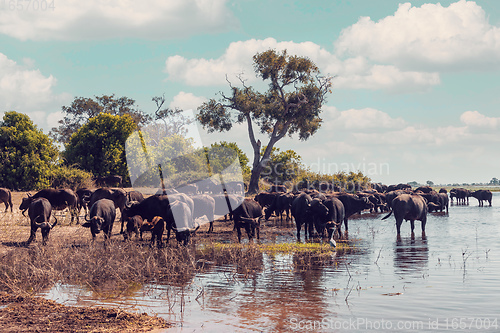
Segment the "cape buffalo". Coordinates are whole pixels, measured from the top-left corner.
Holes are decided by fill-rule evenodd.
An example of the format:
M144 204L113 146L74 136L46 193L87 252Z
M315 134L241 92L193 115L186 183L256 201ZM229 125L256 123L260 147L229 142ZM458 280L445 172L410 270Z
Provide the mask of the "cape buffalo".
M138 191L134 190L126 193L127 202L135 201L140 202L144 201L144 197L142 193Z
M470 195L478 200L480 208L482 205L483 207L483 201L487 201L489 202L489 206L492 206L492 192L489 190L478 190L471 193L470 194Z
M19 208L22 211L23 215L28 208L30 204L34 199L42 197L47 199L50 203L53 210L62 210L66 208L70 209L71 219L72 224L76 215L77 223L79 223L78 212L78 198L76 194L70 189L43 189L38 192L32 196L28 193L28 197L22 199L22 202Z
M300 231L303 224L305 225L305 236L307 231L312 229L312 226L308 226L311 222L309 209L312 199L307 193L301 193L293 200L291 208L291 213L295 220L297 231L297 239L300 243ZM312 236L310 232L309 237Z
M101 186L104 187L108 186L115 187L113 186L123 187L122 180L122 176L116 175L109 175L111 176L99 177L95 178L95 182L97 186Z
M234 225L237 232L238 240L241 243L241 232L240 228L243 227L245 228L247 235L250 241L254 237L255 233L258 240L260 237L260 219L262 216L262 208L260 204L254 200L250 198L245 198L241 204L233 210Z
M392 209L389 214L382 218L383 221L388 218L393 212L396 220L397 237L400 239L400 228L403 220L410 220L411 230L412 237L414 237L414 220L421 220L422 237L425 237L425 227L427 216L427 205L424 198L417 194L401 194L394 199L392 203Z
M82 208L84 208L86 216L88 213L88 203L91 196L95 189L83 188L81 188L76 191L76 194L78 198L78 202L77 209L79 214Z
M136 238L139 234L141 241L142 239L142 229L141 229L144 223L144 222L141 216L137 215L130 217L127 218L126 229L125 233L123 235L125 240L131 239L132 233L136 233Z
M340 240L341 236L341 225L344 220L345 216L345 209L343 203L339 199L334 197L331 197L327 199L322 201L323 209L319 209L325 213L321 214L315 209L313 204L316 199L313 199L310 210L313 212L315 222L315 226L317 230L320 235L324 235L324 229L326 229L329 238L332 245L335 246L335 243L333 239L336 235Z
M13 206L12 201L12 196L10 190L9 190L5 188L0 188L0 204L2 201L5 205L5 211L6 213L10 205L10 209L12 213Z
M331 197L335 197L343 203L345 212L344 219L345 233L348 234L348 218L356 213L361 213L364 209L373 209L373 204L366 198L360 198L355 195L350 194L346 193L337 193Z
M265 219L268 220L273 213L280 217L280 221L282 221L282 216L283 212L286 212L287 218L287 221L290 217L290 213L291 205L294 199L294 195L291 193L282 193L277 196L269 207L265 209Z
M30 236L26 243L28 246L35 238L37 229L40 228L42 235L42 244L45 245L48 239L49 234L51 229L57 224L57 220L54 216L55 222L52 224L50 224L50 220L52 209L50 202L46 199L42 197L34 199L29 205L28 210L28 214L30 218L31 224L31 231Z
M123 234L124 230L124 223L125 219L123 213L126 203L127 198L126 197L126 193L124 189L118 188L102 188L95 190L92 194L90 198L89 207L92 207L94 203L101 199L108 199L113 201L115 209L118 208L121 214L121 228L120 233Z
M175 233L177 241L180 244L187 245L189 241L191 236L199 229L200 225L195 225L191 209L187 203L177 200L170 203L170 213L174 222L171 224L171 228Z
M142 232L146 231L150 231L152 235L151 236L151 246L154 246L155 241L156 241L158 248L162 247L162 239L165 228L165 221L162 217L158 216L155 216L151 221L147 221L143 223L140 229L141 235L141 240L142 238Z
M455 188L450 190L450 197L453 203L453 199L455 196L458 205L463 204L461 205L469 204L470 191L466 189L462 188Z
M115 220L116 215L116 211L115 204L112 200L104 198L98 200L91 206L90 211L90 219L84 218L88 221L81 226L90 228L93 240L95 240L96 235L100 233L101 229L103 231L105 240L109 239L111 236L113 224Z
M171 230L175 227L177 227L179 232L189 230L189 236L196 229L192 221L192 215L190 206L188 203L173 199L173 196L167 195L155 195L147 198L141 202L132 202L127 204L124 210L124 216L129 217L139 215L145 220L152 221L155 216L159 216L164 219L167 232L167 242L168 242Z
M213 232L213 223L215 219L215 199L210 196L205 194L193 196L191 198L194 204L193 219L199 218L205 215L210 224L208 232Z

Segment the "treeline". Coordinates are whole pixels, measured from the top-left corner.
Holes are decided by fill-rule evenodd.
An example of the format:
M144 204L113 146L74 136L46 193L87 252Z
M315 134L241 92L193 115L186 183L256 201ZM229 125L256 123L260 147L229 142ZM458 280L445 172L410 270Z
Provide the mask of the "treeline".
M196 148L193 139L187 137L186 126L193 121L182 114L182 110L162 108L165 99L154 97L157 109L154 115L148 115L138 109L134 100L125 97L117 98L105 95L94 99L77 97L70 106L62 106L64 117L54 129L47 135L33 123L29 117L14 111L6 112L0 124L0 186L16 190L31 190L52 187L57 188L64 187L75 188L92 186L92 178L113 175L121 175L125 186L160 186L159 171L161 170L166 186L174 187L212 177L217 181L243 180L248 183L251 173L248 156L234 143L222 141L208 147ZM273 148L261 177L264 184L284 184L292 187L300 183L315 184L323 183L350 184L368 184L370 180L360 172L342 172L332 175L325 175L313 172L303 165L300 156L293 150L281 151L277 148ZM262 147L262 156L266 148Z

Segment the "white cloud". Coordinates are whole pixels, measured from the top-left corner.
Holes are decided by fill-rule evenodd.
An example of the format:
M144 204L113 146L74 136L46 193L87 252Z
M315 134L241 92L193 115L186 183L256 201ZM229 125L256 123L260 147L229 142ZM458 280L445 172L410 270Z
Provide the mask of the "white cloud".
M394 15L386 17L376 22L372 21L369 17L363 17L355 24L343 30L339 38L335 43L337 54L351 56L363 56L373 61L393 64L400 68L433 71L437 68L467 69L474 68L489 68L500 65L500 27L489 25L488 18L483 9L473 1L461 0L444 8L441 4L424 4L419 7L414 7L409 3L400 4Z
M489 129L496 129L500 124L500 117L488 117L482 114L477 111L466 111L460 116L460 120L466 125L470 127L484 128Z
M181 91L175 96L169 106L171 108L179 108L183 110L187 110L192 109L190 110L196 111L199 106L204 102L206 101L206 98L204 97L195 96L194 94Z
M363 109L351 109L341 112L338 118L332 121L333 125L338 128L340 127L349 130L378 129L387 129L396 128L394 129L402 128L407 124L403 119L399 118L396 119L391 117L386 113L372 108L365 108Z
M171 0L167 1L157 0L144 2L127 0L117 0L105 1L95 0L83 1L69 0L52 2L50 0L46 3L54 3L54 8L23 10L6 10L0 11L0 33L22 40L74 40L120 38L135 38L158 39L185 37L195 33L210 33L224 31L237 26L237 22L234 16L226 6L227 0ZM34 6L34 2L21 2L21 6Z
M50 124L48 123L46 111L57 109L71 98L67 94L55 94L53 90L57 81L52 75L46 76L41 73L40 70L28 68L35 64L31 61L23 61L29 66L18 64L0 52L0 111L9 111L13 110L27 114L34 122L42 127L52 124L57 121L55 115L50 116Z
M279 42L272 38L261 40L251 40L235 42L230 44L223 55L215 59L187 59L179 55L172 56L167 59L165 65L165 71L168 75L168 80L182 81L191 86L227 85L226 77L232 82L238 82L237 75L243 73L246 80L251 83L257 80L252 67L252 57L258 52L274 49L280 51L286 49L291 54L308 57L317 64L323 74L336 76L333 82L335 88L366 89L376 90L380 89L399 92L404 91L420 91L440 83L438 73L430 73L410 71L404 72L393 66L372 65L364 57L355 57L343 60L314 43L310 42L297 43L291 42Z

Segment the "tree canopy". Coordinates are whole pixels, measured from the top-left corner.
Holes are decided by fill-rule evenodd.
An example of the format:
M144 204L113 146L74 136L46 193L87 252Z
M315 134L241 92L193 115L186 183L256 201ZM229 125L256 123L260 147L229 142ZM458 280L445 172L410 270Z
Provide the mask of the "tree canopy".
M137 126L135 122L129 114L120 115L113 115L105 113L102 113L92 118L72 135L62 154L67 165L75 165L84 170L88 170L98 176L119 175L123 177L125 184L128 177L127 163L125 152L125 142Z
M129 115L136 125L143 125L151 121L151 117L137 108L135 100L125 97L116 98L114 94L109 95L95 96L94 100L93 98L76 97L73 101L70 106L62 106L62 111L65 117L59 121L59 127L52 128L51 136L61 143L68 143L72 135L77 131L92 118L97 116L102 113L121 116L126 114Z
M309 58L289 55L286 50L281 52L274 50L269 50L258 54L253 57L255 74L263 80L269 82L268 89L264 92L259 92L248 86L241 79L241 87L236 87L230 84L231 94L226 96L223 92L219 100L211 99L200 106L197 117L202 126L210 132L217 131L221 132L230 130L235 123L246 123L249 137L254 153L251 177L249 187L249 192L254 193L258 191L258 182L260 175L268 160L275 143L286 135L298 134L300 140L306 140L318 130L321 124L320 112L327 93L331 92L331 78L322 76L318 68ZM261 141L256 139L254 129L255 124L259 127L261 133L268 135L269 141L263 154L261 156Z
M283 184L286 182L291 182L295 181L299 174L299 171L304 168L301 162L301 156L297 154L294 150L290 150L282 151L278 148L274 147L269 158L267 165L264 169L262 174L268 183ZM262 150L262 154L265 152L265 146Z
M13 111L4 113L3 120L0 124L0 162L0 186L15 189L28 190L41 188L50 186L50 178L53 168L57 165L58 151L51 139L33 124L29 117L23 114Z

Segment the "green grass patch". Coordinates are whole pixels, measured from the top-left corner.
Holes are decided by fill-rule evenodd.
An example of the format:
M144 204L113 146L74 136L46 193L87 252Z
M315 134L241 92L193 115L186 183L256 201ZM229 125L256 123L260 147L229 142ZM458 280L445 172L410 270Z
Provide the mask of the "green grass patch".
M327 243L276 243L250 244L224 243L214 242L209 244L205 244L200 250L209 249L222 252L235 249L242 250L258 251L259 252L269 254L297 254L302 253L325 254L331 254L337 252L343 252L349 250L353 250L355 247L352 242L338 241L336 247L333 247Z

